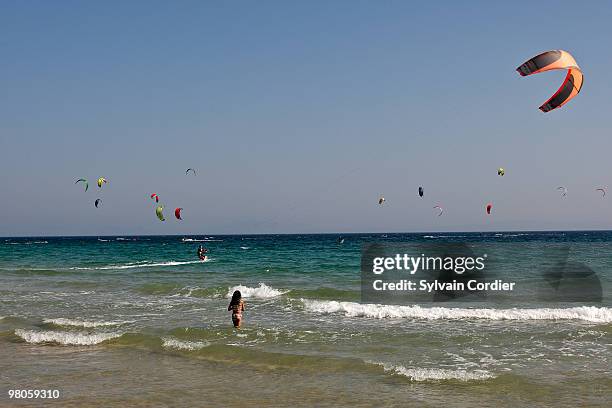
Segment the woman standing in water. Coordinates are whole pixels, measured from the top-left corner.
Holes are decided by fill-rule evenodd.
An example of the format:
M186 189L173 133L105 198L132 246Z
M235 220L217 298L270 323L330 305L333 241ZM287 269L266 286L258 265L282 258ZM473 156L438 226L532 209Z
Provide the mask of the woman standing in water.
M233 294L229 305L227 310L232 312L232 320L235 328L240 328L242 317L242 313L245 309L245 303L242 299L240 291L236 290Z

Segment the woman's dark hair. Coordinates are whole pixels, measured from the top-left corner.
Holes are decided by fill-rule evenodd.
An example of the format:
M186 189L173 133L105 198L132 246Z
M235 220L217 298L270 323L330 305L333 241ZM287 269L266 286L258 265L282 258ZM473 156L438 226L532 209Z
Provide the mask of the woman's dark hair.
M230 306L237 305L240 303L241 299L241 293L239 290L235 290L232 296L232 298L230 304Z

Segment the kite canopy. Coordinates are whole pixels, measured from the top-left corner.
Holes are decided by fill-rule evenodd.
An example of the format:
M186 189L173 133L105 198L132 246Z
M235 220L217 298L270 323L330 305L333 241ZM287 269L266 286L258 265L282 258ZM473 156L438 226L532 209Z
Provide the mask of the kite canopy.
M97 180L97 184L99 188L101 188L103 183L106 184L107 182L107 180L103 177L101 177Z
M101 203L101 198L100 200L99 198L95 200L95 204L94 202L96 208L98 208L100 201Z
M594 189L597 191L601 191L602 193L602 197L605 197L606 195L606 193L607 187L600 187L602 188L598 188Z
M181 215L182 208L176 208L175 211L175 216L178 220L182 220Z
M88 189L88 181L85 179L81 178L79 179L74 183L76 184L80 182L83 182L85 186L85 191L89 190Z
M498 170L497 174L500 176L504 176L505 175L505 171L504 169L500 167Z
M418 189L418 193L420 197L423 197L424 193L424 190L422 186L421 185Z
M196 171L192 168L188 168L185 173L186 175L190 172L188 171L192 171L194 176L196 175Z
M156 210L156 214L159 220L161 221L165 221L165 219L163 215L163 206L157 206Z
M152 199L156 199L155 200L157 204L159 202L159 198L157 194L156 193L152 193L154 194L151 194L150 198Z
M385 196L381 196L378 201L379 206L380 205L384 204L385 200L386 201L384 197Z
M492 204L493 203L488 203L486 206L486 210L487 214L491 214Z
M562 106L577 95L581 90L583 83L583 73L573 57L569 52L561 50L551 50L538 55L527 61L516 69L521 76L526 76L546 71L552 70L567 69L567 74L561 86L552 97L542 104L539 109L546 113Z
M563 186L561 186L556 189L562 192L562 197L563 197L567 196L567 192L568 192L567 188Z
M442 207L439 205L437 205L432 208L440 210L439 211L438 216L441 216L442 215L444 211Z

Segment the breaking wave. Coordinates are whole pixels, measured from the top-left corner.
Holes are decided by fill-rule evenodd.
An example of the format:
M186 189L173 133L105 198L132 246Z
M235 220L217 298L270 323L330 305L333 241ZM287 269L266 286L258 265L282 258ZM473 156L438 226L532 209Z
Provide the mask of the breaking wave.
M224 240L220 239L215 239L211 237L211 238L198 239L194 238L182 238L181 241L184 242L221 242Z
M225 298L231 298L234 291L238 289L241 293L242 297L249 298L271 298L280 296L288 292L272 288L268 286L263 283L259 283L259 287L249 287L242 285L240 285L228 288L228 291Z
M175 266L193 264L201 263L204 261L198 260L194 260L192 261L174 261L151 263L145 263L148 261L130 263L126 264L118 265L110 265L98 267L73 267L68 269L75 270L104 270L127 269L139 268L152 267L156 267Z
M351 302L322 301L302 299L305 309L310 312L325 314L342 313L349 317L359 317L383 319L388 318L410 318L432 320L446 319L446 320L469 319L505 320L581 320L599 323L612 323L612 308L588 306L566 308L500 309L486 309L482 308L476 309L435 307L427 308L419 306L406 306L371 304L363 304Z
M203 341L192 341L180 340L173 338L166 337L162 339L162 347L169 349L181 350L194 351L199 350L211 344Z
M408 378L412 381L421 382L425 381L448 380L471 381L481 381L495 378L494 375L485 370L476 370L471 372L464 370L456 370L432 368L409 368L399 365L399 366L383 363L375 363L382 366L385 372L404 376Z
M66 332L54 331L36 331L32 330L16 329L15 334L27 342L32 344L49 343L53 343L65 345L95 345L111 339L120 337L122 333L116 332L98 333L94 334L90 333Z
M424 235L423 238L433 239L442 238L457 238L468 237L465 235Z
M48 241L34 241L16 242L6 242L5 240L5 244L10 245L29 245L44 244L48 244Z

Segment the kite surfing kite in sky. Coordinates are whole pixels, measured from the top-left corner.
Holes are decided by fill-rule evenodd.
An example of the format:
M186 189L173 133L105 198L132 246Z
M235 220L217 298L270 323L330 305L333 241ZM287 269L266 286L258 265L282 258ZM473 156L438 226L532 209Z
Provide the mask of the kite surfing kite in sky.
M441 216L442 215L444 211L442 207L439 205L437 205L432 208L440 210L439 211L438 216Z
M566 197L567 196L567 192L568 192L567 188L563 186L561 186L556 189L562 192L562 197Z
M418 189L418 193L420 197L423 197L424 193L424 190L422 186L421 185Z
M579 93L583 84L583 73L573 57L569 52L561 50L551 50L540 54L530 59L516 69L521 76L526 76L539 73L544 71L566 69L567 74L561 86L556 93L538 108L545 113L564 105Z
M488 203L486 206L486 210L487 214L491 214L492 204L493 203Z
M107 181L104 177L100 177L99 179L98 177L97 184L100 189L102 186L102 184L106 184L107 182Z
M196 175L196 173L194 169L192 168L188 168L185 173L186 175L190 172L188 171L192 171L194 176Z
M594 189L597 191L601 191L602 193L602 197L605 197L606 195L606 193L607 187L602 187Z
M163 206L157 206L156 210L156 214L159 220L161 221L165 221L165 219L163 215Z
M182 208L176 208L175 211L175 215L176 219L181 220L182 220L181 215Z
M83 182L85 186L85 191L89 190L88 189L88 183L86 179L81 178L79 179L74 183L76 184L80 182Z
M378 204L381 205L383 205L384 204L386 200L385 200L384 196L380 196L379 201L378 199Z
M100 201L101 203L101 198L100 200L99 198L95 200L95 204L94 202L96 208L100 207L99 206Z
M150 198L152 199L156 199L155 200L157 204L159 202L159 198L157 194L156 193L152 193L154 194L151 194Z
M500 176L504 176L505 175L505 171L504 169L500 167L498 170L497 174Z

